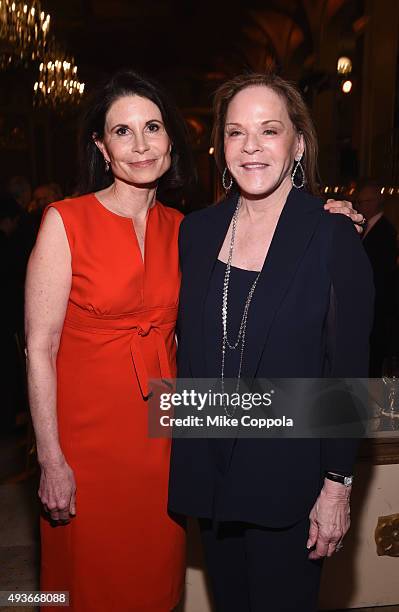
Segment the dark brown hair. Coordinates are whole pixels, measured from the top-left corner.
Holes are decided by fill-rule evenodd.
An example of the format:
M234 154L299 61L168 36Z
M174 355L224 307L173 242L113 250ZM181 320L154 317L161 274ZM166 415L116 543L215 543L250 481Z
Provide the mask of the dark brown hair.
M112 172L105 172L104 160L93 139L94 134L101 140L103 139L106 114L113 103L121 97L135 95L149 99L160 109L167 133L172 143L171 158L171 167L159 180L157 195L161 194L160 198L176 191L182 191L190 186L195 177L195 170L188 139L188 134L185 124L176 107L167 94L154 80L138 74L131 70L122 70L115 74L98 88L88 101L81 121L80 134L80 178L79 193L93 192L108 186L113 182Z
M215 161L221 174L226 166L224 154L224 139L225 125L228 106L236 94L246 88L253 86L264 86L270 88L285 101L289 117L297 133L302 134L304 141L304 154L301 162L304 169L306 182L306 188L312 195L319 195L317 162L318 146L316 132L308 109L300 92L295 85L274 74L250 73L237 76L220 86L214 96L214 122L212 134L212 144L214 148Z

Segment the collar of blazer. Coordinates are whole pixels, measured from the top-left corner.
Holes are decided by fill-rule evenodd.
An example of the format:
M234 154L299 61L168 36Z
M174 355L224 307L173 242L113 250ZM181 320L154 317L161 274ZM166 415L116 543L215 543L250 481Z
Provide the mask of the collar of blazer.
M265 261L262 269L249 311L249 319L253 317L263 321L261 334L254 350L245 354L245 367L246 377L251 378L255 377L268 337L274 317L295 273L303 255L321 218L322 200L294 187L289 194L281 214ZM190 310L191 331L193 335L191 342L190 359L192 372L195 377L206 377L206 370L203 338L204 334L203 323L205 302L210 278L220 250L236 207L238 195L234 194L218 204L206 210L200 223L195 224L194 231L200 232L203 237L201 241L202 247L197 256L190 257L190 270L186 271L185 289L188 300L187 305Z

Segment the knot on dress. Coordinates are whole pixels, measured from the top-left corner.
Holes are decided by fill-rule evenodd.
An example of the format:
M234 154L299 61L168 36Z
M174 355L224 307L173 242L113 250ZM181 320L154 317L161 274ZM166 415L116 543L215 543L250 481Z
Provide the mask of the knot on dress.
M69 301L65 324L96 333L124 333L130 335L130 354L139 385L143 398L147 399L150 395L148 371L141 344L144 338L151 338L157 353L161 380L166 381L172 379L171 365L169 359L165 338L167 334L174 330L177 316L177 306L169 307L159 307L137 312L118 315L105 315L95 314Z
M144 322L146 323L141 323L137 325L137 331L138 335L143 336L147 336L153 327L153 324L150 322Z

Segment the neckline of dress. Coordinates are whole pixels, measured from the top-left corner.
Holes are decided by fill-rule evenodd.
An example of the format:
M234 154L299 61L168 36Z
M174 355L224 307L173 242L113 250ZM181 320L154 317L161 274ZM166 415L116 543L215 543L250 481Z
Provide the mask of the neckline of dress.
M99 199L93 191L90 195L92 196L94 200L101 209L107 213L108 213L114 217L115 217L133 222L133 217L122 215L114 212L107 208ZM152 210L157 207L159 203L156 199L154 203L148 210L148 216ZM148 222L148 217L147 220Z
M231 269L234 270L236 270L240 272L255 274L259 274L259 271L251 270L246 269L231 265ZM227 264L218 258L217 258L217 263L222 264L225 268Z

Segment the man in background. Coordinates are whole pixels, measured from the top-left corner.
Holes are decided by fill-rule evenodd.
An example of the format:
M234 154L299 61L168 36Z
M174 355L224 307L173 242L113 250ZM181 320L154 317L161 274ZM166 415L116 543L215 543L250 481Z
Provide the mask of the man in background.
M14 176L9 179L7 186L7 192L17 203L23 211L27 211L32 197L32 190L31 185L26 177L22 176Z
M363 244L369 258L373 270L375 289L375 306L374 323L370 341L370 377L381 377L384 358L393 355L399 355L399 349L397 345L397 322L398 315L395 297L397 248L397 238L396 229L384 215L383 209L384 199L381 186L377 181L367 180L359 184L356 202L356 208L363 214L367 221L363 237Z
M15 426L17 412L21 411L22 403L21 387L19 378L20 372L20 367L15 339L15 334L19 327L23 311L15 266L15 256L13 240L18 224L21 213L21 206L10 196L0 197L0 284L2 297L0 301L0 382L2 393L2 398L0 406L0 431L11 431Z

